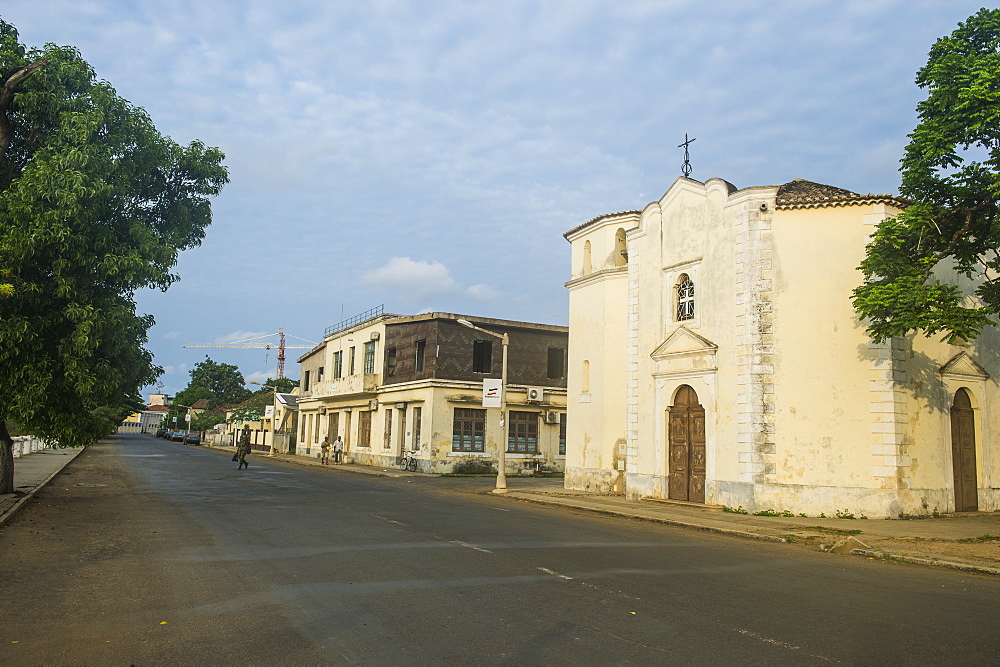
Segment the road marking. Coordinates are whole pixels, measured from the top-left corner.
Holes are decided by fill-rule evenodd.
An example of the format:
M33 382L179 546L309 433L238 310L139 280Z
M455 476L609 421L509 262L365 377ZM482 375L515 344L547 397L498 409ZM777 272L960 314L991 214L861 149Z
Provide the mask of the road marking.
M486 549L480 548L470 544L457 540L453 540L452 543L480 552L493 554L493 552Z
M736 628L736 631L741 634L775 646L789 650L802 651L802 648L782 641L766 637L757 633L744 629ZM831 661L830 659L824 656L812 654L807 654L811 657L826 661Z
M373 515L375 519L376 518L396 525L402 526L406 525L402 523L382 516L377 515Z
M573 578L556 572L546 568L538 567L537 569L548 574L561 578L565 580L572 580Z

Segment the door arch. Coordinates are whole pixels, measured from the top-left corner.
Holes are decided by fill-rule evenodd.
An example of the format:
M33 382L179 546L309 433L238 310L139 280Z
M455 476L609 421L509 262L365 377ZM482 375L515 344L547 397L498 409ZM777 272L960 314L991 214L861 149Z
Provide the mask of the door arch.
M697 394L693 388L683 384L676 392L673 405L668 408L669 473L668 486L668 499L705 503L705 479L706 463L705 440L705 410L699 403Z
M954 475L955 511L978 511L978 483L974 412L968 390L961 388L956 392L950 415L951 423L952 457Z

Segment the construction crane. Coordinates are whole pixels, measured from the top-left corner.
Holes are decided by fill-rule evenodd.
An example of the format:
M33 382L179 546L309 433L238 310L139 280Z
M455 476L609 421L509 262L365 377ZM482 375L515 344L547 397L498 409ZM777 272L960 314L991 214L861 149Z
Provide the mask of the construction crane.
M285 339L286 335L280 327L277 333L265 335L227 343L205 344L186 344L181 347L188 348L227 348L260 349L270 350L277 347L278 351L278 356L276 374L278 378L284 377L285 349L310 349L317 344L312 341L288 334L293 338L297 338L311 345L286 345ZM278 344L268 343L256 343L252 342L277 335L279 339Z

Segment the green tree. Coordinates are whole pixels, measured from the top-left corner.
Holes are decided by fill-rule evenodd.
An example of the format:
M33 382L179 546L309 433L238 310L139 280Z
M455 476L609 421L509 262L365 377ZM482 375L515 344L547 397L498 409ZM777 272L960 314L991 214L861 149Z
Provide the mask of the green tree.
M176 395L178 400L192 392L198 392L197 398L208 398L210 407L214 407L228 403L238 403L247 399L253 392L247 389L245 379L238 367L234 365L216 362L206 356L204 360L198 363L190 372L190 381L187 387ZM203 395L206 389L209 395Z
M864 272L865 283L854 291L854 304L859 314L868 319L870 336L879 341L920 330L927 336L942 332L945 340L975 339L983 327L995 323L1000 309L1000 82L1000 9L983 9L933 45L926 65L917 73L916 84L928 90L928 98L918 104L919 123L909 137L902 163L901 194L912 202L903 213L878 225L860 268ZM958 276L964 277L967 290L955 284Z
M24 430L64 446L83 446L113 431L116 424L140 403L139 389L153 381L160 373L145 345L152 317L135 313L134 290L155 287L163 290L179 278L170 272L180 251L199 244L211 219L210 200L228 180L221 152L197 142L184 147L159 134L144 111L119 97L108 83L100 80L75 49L48 44L40 49L23 47L14 27L0 20L0 379L0 493L13 492L13 460L6 420L16 421Z

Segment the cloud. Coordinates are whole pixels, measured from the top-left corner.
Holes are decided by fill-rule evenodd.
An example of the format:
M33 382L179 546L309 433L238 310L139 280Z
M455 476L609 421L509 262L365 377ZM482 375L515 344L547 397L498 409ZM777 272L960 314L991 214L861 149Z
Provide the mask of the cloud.
M179 331L173 331L162 335L162 338L170 340L178 339L181 335Z
M223 344L247 341L251 339L261 338L269 335L273 335L275 332L249 331L235 331L228 334L215 338L212 342L216 344ZM270 341L260 341L261 345L266 344ZM272 342L277 346L277 338Z
M486 301L495 299L500 296L500 293L496 290L484 284L476 284L466 288L466 294L475 299Z
M445 264L437 261L416 261L408 257L393 257L383 266L366 273L361 280L366 285L399 292L411 299L422 299L455 292L459 288Z

